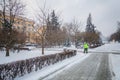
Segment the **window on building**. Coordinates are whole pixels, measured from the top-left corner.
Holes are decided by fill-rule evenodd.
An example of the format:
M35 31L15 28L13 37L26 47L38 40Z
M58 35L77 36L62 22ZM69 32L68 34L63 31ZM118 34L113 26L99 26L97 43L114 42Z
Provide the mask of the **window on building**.
M19 29L20 29L19 25L18 28Z
M19 24L20 24L19 20L18 23Z
M28 24L28 26L31 26L31 24Z

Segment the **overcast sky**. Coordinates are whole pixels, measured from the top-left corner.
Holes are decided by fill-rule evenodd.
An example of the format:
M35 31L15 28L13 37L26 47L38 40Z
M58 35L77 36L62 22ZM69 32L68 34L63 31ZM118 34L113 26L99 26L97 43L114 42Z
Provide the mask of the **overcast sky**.
M46 2L47 8L56 10L57 13L60 14L60 18L64 21L62 22L69 22L75 18L79 21L81 21L83 25L82 24L83 29L86 25L86 21L89 14L90 12L92 16L92 21L95 26L96 26L99 31L101 31L104 36L108 36L114 32L115 32L115 31L117 27L117 21L120 21L120 0L46 0ZM30 18L33 18L34 17L34 13L35 13L37 9L37 5L41 5L39 6L43 7L43 4L45 0L23 0L27 5L26 10L27 8L27 12L29 12L26 16Z

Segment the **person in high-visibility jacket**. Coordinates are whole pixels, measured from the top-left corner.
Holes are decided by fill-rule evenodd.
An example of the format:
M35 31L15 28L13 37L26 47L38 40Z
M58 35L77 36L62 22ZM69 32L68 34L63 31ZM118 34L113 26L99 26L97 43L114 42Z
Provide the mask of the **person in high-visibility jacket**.
M88 49L89 47L87 43L85 41L84 46L84 53L88 53Z

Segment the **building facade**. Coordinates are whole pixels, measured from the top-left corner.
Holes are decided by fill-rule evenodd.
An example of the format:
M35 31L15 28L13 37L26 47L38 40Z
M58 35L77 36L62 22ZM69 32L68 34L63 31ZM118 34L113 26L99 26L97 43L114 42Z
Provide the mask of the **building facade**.
M20 17L16 16L14 19L14 22L12 28L13 28L21 32L24 32L26 35L26 42L32 43L36 43L35 42L34 38L33 38L35 34L34 30L34 26L35 22L34 21L24 17L18 16ZM2 14L0 11L0 28L2 28L2 21L3 19ZM10 17L6 15L5 17L7 21L8 20L9 20Z

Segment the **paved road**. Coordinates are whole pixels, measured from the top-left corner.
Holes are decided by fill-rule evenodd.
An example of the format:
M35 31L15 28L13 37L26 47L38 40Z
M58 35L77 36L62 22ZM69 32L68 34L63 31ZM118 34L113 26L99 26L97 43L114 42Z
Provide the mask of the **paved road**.
M61 72L57 74L51 78L48 77L48 78L42 80L112 80L112 77L109 66L109 57L108 55L110 54L92 54L82 62L77 64L73 66L68 69L66 69Z

